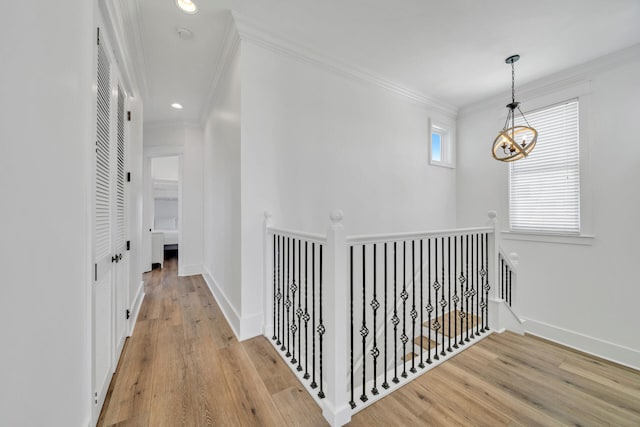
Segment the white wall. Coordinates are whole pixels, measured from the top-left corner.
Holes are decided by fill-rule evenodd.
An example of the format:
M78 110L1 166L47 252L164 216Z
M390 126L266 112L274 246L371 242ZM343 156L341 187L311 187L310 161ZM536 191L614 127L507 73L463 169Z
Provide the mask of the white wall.
M451 123L454 119L436 114L422 105L378 87L243 41L241 46L242 104L241 139L241 196L242 338L262 332L262 224L264 210L273 212L275 226L324 233L329 223L330 210L338 207L345 212L345 226L348 234L374 233L449 228L455 226L455 169L430 166L428 162L429 118ZM477 221L484 221L484 214Z
M95 36L93 1L71 0L62 7L56 2L14 3L3 4L0 22L2 66L0 70L0 179L2 239L0 258L2 277L0 287L0 367L0 426L36 425L87 426L90 420L90 282L90 259L91 153L95 148L91 124L96 120L91 117L95 96L92 92Z
M203 229L202 178L203 180L203 131L197 126L187 124L165 123L144 124L144 141L145 153L154 152L159 153L164 152L170 154L172 149L182 152L182 163L181 226L182 239L179 251L180 255L179 274L184 275L198 274L202 272ZM154 203L151 198L149 203Z
M226 316L238 336L240 332L241 295L240 288L241 281L240 260L240 221L241 217L240 190L240 64L238 51L230 60L219 82L212 106L206 121L204 152L205 171L204 180L204 266L205 276Z
M143 292L142 271L141 263L143 254L143 172L143 106L140 98L136 98L129 101L129 108L132 113L132 120L129 124L128 157L128 169L131 173L131 182L129 182L129 234L131 242L130 281L129 291L130 289L129 306L132 311L132 316L136 314L133 310L138 308L134 306L139 303ZM132 325L135 321L134 316L129 320Z
M151 172L152 178L165 180L178 181L179 177L179 158L176 156L170 156L168 157L157 157L152 159L152 170Z
M583 198L588 206L582 212L583 219L592 223L585 232L596 235L591 246L506 240L502 244L508 252L515 251L521 256L518 276L518 313L527 320L528 331L640 368L640 345L637 315L637 303L640 299L640 291L636 266L639 258L640 229L637 224L640 201L637 185L640 181L640 123L637 119L637 101L640 97L640 47L636 47L530 85L525 88L528 97L522 99L523 107L571 90L566 81L583 81L582 86L591 86L591 93L582 97L580 107L585 115L581 120L582 143L590 160L580 164L583 183ZM491 142L502 125L505 99L497 99L462 112L458 125L458 149L457 210L458 227L476 225L476 218L490 209L498 210L504 228L508 227L508 166L492 159L490 153Z

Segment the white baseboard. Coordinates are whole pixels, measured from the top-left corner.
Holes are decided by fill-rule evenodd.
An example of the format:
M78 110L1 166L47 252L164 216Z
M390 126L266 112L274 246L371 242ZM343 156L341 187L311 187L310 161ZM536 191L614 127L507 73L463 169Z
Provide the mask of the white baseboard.
M640 351L612 343L582 334L551 325L531 319L525 319L525 332L599 357L640 371Z
M210 290L221 309L226 319L239 342L257 336L262 335L264 327L263 322L263 313L256 313L245 316L240 316L216 281L212 274L205 267L202 275Z
M131 310L130 325L129 332L129 336L133 335L133 332L136 324L140 309L141 305L145 295L144 290L144 281L141 281L138 288Z
M178 270L178 276L185 276L198 275L203 273L202 265L198 264L187 264L189 265L179 266Z
M239 340L241 341L252 338L256 336L263 335L264 329L263 320L264 322L263 313L257 313L241 317L241 328L240 330L241 334Z
M216 301L221 309L226 319L238 340L240 340L240 336L239 332L241 324L240 317L235 309L228 299L223 291L207 268L205 267L202 275Z

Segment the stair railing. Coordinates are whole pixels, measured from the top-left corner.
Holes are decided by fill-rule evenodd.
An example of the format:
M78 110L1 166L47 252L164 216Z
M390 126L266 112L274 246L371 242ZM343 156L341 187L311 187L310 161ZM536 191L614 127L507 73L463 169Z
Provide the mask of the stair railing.
M342 223L343 213L337 209L330 215L331 223L325 236L273 227L270 213L265 213L264 239L265 305L265 335L323 410L323 415L331 425L345 425L352 415L488 335L495 325L490 321L490 303L498 299L493 283L496 278L497 250L495 212L490 213L491 226L443 231L347 237Z

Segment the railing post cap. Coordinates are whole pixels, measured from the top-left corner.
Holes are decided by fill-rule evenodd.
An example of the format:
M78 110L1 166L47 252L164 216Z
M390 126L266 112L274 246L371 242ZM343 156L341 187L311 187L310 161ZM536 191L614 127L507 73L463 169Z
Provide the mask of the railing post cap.
M331 213L330 215L330 219L333 224L339 224L343 219L344 218L344 214L342 210L338 209L334 209Z
M267 220L271 219L272 217L272 213L270 211L266 210L264 212L264 219Z
M497 212L494 210L489 210L487 214L490 219L492 219L492 220L497 218Z

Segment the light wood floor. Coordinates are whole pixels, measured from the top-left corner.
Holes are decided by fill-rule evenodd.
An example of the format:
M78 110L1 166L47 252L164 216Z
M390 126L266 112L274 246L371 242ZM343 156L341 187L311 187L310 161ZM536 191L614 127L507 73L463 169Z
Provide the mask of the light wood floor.
M259 337L241 343L237 341L202 278L198 276L178 278L175 265L146 274L146 295L133 336L128 340L118 369L112 381L98 426L305 426L326 425L319 408L299 383L265 338ZM354 416L350 426L478 425L489 426L514 425L594 425L640 426L640 373L535 338L507 334L493 335Z

